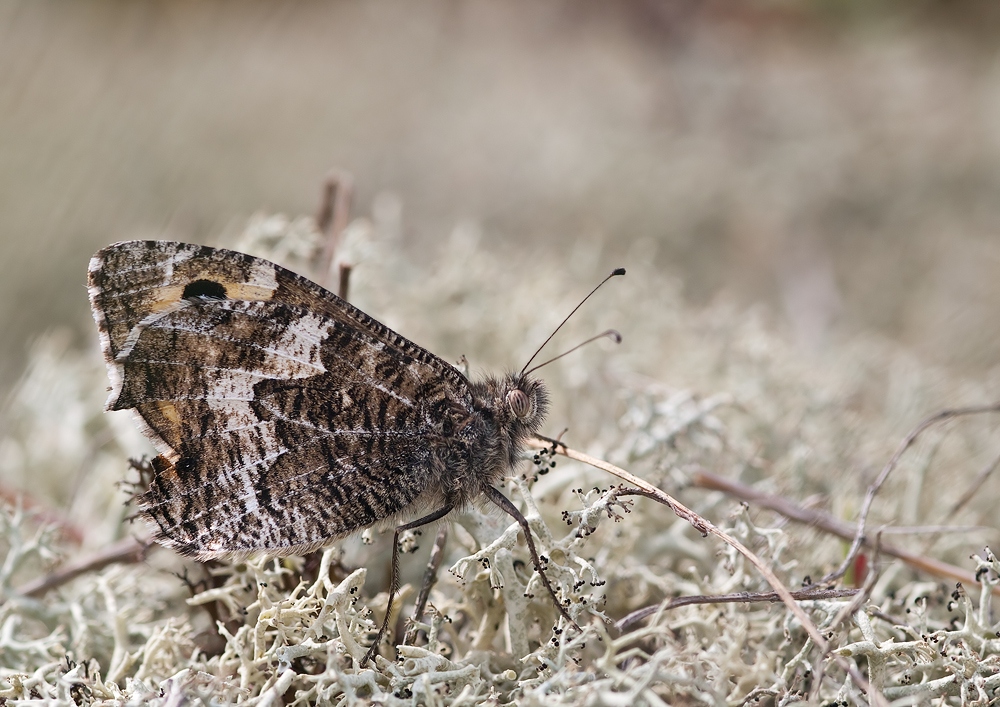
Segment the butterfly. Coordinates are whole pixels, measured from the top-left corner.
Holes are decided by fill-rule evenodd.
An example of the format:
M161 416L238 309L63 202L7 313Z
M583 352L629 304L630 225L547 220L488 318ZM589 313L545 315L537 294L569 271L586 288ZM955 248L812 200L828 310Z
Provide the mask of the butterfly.
M529 371L472 381L454 367L315 283L267 260L230 250L170 241L124 241L104 248L90 260L88 291L111 384L106 410L132 410L140 428L156 448L151 485L135 501L156 542L199 560L260 554L280 556L308 553L370 526L395 524L389 606L398 587L398 540L400 533L439 520L453 511L487 500L512 516L522 527L536 569L562 615L575 626L545 575L525 518L497 487L518 461L528 438L538 433L549 407L546 386ZM389 623L389 610L365 662L372 658Z

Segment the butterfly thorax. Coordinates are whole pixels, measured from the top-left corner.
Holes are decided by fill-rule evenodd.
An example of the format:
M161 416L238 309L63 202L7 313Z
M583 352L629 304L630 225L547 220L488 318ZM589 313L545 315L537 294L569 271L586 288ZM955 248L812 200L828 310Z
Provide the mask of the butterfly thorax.
M450 456L441 475L441 492L453 504L460 507L476 501L487 485L496 487L517 463L529 437L538 432L545 418L548 408L548 394L542 381L520 374L508 374L501 377L490 376L470 383L469 388L472 398L472 411L457 427L455 434L462 452Z

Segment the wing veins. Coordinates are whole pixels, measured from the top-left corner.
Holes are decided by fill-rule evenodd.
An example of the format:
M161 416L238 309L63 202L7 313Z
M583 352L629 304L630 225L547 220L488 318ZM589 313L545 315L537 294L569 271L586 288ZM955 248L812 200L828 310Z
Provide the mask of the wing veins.
M334 438L341 435L361 437L365 436L395 438L410 438L426 436L421 432L393 432L385 430L345 429L337 429L320 427L305 420L289 418L275 411L274 416L281 421L307 428L316 432L323 436Z
M240 373L251 377L263 379L280 379L280 377L272 375L251 371L247 369L234 367L201 365L193 363L155 359L135 359L135 361L142 363L155 364L167 366L175 366L193 368L201 370L216 370L235 373Z
M269 423L266 421L258 421L257 423L249 425L245 425L234 427L216 427L206 432L199 437L199 439L203 439L214 436L219 436L225 433L238 432L262 427Z
M230 476L236 472L244 472L266 463L275 461L291 450L283 449L277 453L265 456L257 460L230 469ZM172 500L179 497L188 497L200 491L200 486L196 488L173 494L169 499L153 504L147 504L141 509L148 514L151 509L158 508L168 504ZM218 502L217 504L207 507L191 516L188 520L192 521L199 518L221 506ZM238 498L244 498L249 496L238 496ZM242 484L245 491L246 485ZM241 483L245 479L240 479ZM202 486L206 486L209 484L204 484Z
M220 341L234 343L265 352L286 360L293 361L318 370L322 373L327 369L310 361L300 359L290 355L278 349L270 348L245 339L237 339L232 337L224 336L212 332L185 327L168 325L169 326L158 326L154 325L149 328L155 328L165 330L181 331L195 334ZM309 337L314 343L321 345L325 339Z

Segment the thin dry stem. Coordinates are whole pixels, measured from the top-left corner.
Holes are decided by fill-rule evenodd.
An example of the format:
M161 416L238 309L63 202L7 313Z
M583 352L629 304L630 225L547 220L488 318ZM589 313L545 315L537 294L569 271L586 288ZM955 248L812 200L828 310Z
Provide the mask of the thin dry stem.
M67 563L54 572L25 584L17 589L17 593L25 596L38 597L57 587L61 586L86 573L98 571L109 565L121 563L132 564L144 561L151 547L157 546L132 538L127 538L106 547L93 554L75 562Z
M721 491L736 498L751 502L774 511L791 520L809 525L844 539L852 539L855 535L854 526L822 512L804 508L783 497L767 494L740 483L700 469L691 477L692 485L701 488ZM914 568L932 575L968 584L978 585L979 581L973 573L956 566L928 557L912 553L892 545L883 544L879 546L880 553L898 558ZM867 538L862 541L866 547L874 548L875 544ZM1000 587L994 587L993 593L1000 597Z
M665 602L645 607L632 612L615 622L615 627L620 631L659 612L663 612L689 605L735 603L750 603L761 602L774 603L784 601L776 592L739 592L725 595L692 595L675 597ZM811 589L791 591L792 597L797 601L834 599L838 598L853 597L862 590L856 589Z
M411 643L415 635L417 623L423 619L430 592L436 582L439 569L444 557L444 551L449 534L449 523L442 523L439 527L422 580L421 587L416 600L410 627L406 634L404 643Z
M982 468L967 490L963 494L961 498L947 511L942 522L946 522L952 518L971 500L986 481L996 470L1000 465L1000 453L994 459Z
M811 620L796 602L792 594L765 563L739 541L669 495L625 470L610 463L570 448L559 442L539 436L528 439L528 446L537 449L546 449L610 473L636 487L632 492L646 496L669 507L674 513L704 535L714 535L738 551L756 568L799 622L811 640L825 657L829 652L828 643ZM850 676L855 685L867 695L872 704L887 705L885 698L870 685L854 664L839 656L831 656Z
M337 293L339 297L345 301L348 301L349 293L349 283L352 270L352 266L342 262L339 267L339 272L338 289Z
M316 218L317 230L326 236L319 269L319 284L328 287L332 267L339 244L341 235L349 220L350 208L354 190L354 180L351 174L343 170L335 169L330 172L324 183L321 201Z
M839 567L822 579L820 583L832 582L842 577L853 563L865 541L865 531L867 518L876 495L905 452L925 430L936 424L956 417L968 415L1000 412L1000 402L989 405L942 410L924 419L906 436L874 482L868 488L859 516L850 549Z
M555 449L556 453L587 464L612 474L635 486L638 492L667 506L678 516L704 535L714 535L733 547L753 564L801 624L809 636L824 653L827 651L827 643L817 628L797 603L790 592L765 563L739 541L669 495L640 478L617 466L557 443L538 437L529 440L529 446L538 449Z

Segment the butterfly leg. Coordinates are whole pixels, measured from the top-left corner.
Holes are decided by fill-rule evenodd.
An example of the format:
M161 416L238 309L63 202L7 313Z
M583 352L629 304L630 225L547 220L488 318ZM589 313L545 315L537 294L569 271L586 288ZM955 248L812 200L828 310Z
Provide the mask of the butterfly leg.
M411 522L396 527L393 540L390 576L390 585L388 602L384 619L375 639L359 666L364 667L377 654L379 646L388 629L391 616L392 606L398 589L399 579L399 548L398 544L400 533L414 529L438 520L447 515L453 508L453 504L448 504L428 515Z
M493 487L487 486L484 493L494 504L517 521L521 527L533 561L534 566L560 614L577 630L582 630L565 609L550 583L542 567L530 530L527 520L506 496L501 492Z

